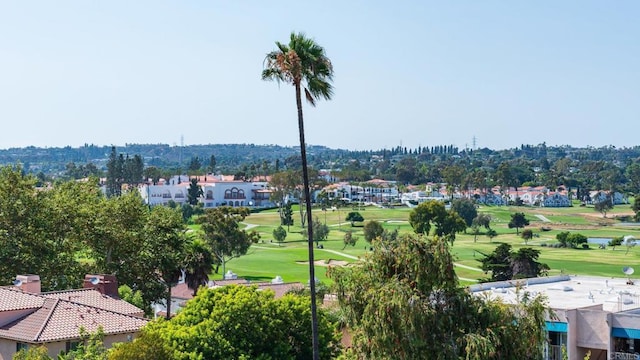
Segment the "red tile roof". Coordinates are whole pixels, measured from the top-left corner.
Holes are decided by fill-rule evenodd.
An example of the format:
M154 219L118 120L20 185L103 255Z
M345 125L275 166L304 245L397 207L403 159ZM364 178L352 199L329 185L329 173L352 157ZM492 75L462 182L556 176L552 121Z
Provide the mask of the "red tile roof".
M0 327L0 337L32 343L40 343L79 338L81 327L90 333L95 332L101 326L105 334L132 333L138 331L150 320L68 301L54 298L46 298L42 307L32 313L4 326Z
M44 302L44 298L34 294L24 293L16 288L6 287L0 287L0 311L9 311L40 308Z
M104 295L95 289L90 289L83 289L43 293L42 295L48 298L54 298L66 300L107 310L119 313L132 315L141 314L143 311L130 303Z
M304 288L303 284L295 282L297 283L286 283L278 284L266 283L262 283L258 284L258 289L270 289L274 291L274 296L276 299L280 298L290 291L296 289L300 289Z
M105 334L135 333L150 320L131 315L135 313L143 313L140 309L123 301L104 296L97 291L92 289L68 291L43 294L32 294L6 287L0 287L0 311L31 310L22 313L19 318L0 326L0 337L30 343L40 343L80 338L79 328L83 327L87 332L95 332L101 325Z

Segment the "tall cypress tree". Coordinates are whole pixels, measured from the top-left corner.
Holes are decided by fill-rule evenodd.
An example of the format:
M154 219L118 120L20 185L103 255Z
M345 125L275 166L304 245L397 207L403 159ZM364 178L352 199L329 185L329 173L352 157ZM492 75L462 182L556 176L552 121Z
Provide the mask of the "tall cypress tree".
M111 152L107 164L106 187L106 193L107 197L110 197L119 195L118 187L118 183L117 164L118 160L115 146L112 146Z

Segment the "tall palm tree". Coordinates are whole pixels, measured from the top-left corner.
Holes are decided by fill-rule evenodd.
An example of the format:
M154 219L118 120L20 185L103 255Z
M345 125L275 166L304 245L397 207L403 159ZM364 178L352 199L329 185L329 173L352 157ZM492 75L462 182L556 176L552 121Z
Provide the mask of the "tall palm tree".
M316 298L315 293L315 276L313 246L313 221L312 217L305 142L302 103L301 95L303 88L306 100L313 106L320 97L330 101L333 91L331 83L333 75L333 67L323 48L302 33L291 33L289 44L276 42L277 49L267 54L265 60L265 67L262 73L262 79L292 84L295 88L303 178L303 183L307 217L309 272L309 280L311 296L312 329L313 343L313 356L315 360L319 359L319 353Z

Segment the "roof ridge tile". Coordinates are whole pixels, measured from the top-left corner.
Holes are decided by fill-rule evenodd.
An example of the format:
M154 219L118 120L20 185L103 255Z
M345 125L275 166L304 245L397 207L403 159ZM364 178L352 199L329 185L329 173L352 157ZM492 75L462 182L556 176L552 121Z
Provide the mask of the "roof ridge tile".
M48 314L47 315L42 325L36 334L34 338L35 341L38 341L43 332L50 320L56 308L60 301L60 299L54 299L46 298L43 307L47 305L47 303L53 301L53 303Z

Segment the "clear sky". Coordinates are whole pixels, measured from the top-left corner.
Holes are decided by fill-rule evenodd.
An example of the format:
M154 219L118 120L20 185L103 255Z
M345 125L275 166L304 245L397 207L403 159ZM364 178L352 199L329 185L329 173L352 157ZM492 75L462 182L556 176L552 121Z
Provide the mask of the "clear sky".
M183 144L240 143L294 145L298 144L297 122L293 87L260 80L265 54L275 48L274 41L286 42L291 31L304 32L324 47L334 66L334 100L304 107L307 144L357 150L454 144L460 148L476 146L503 149L528 144L629 147L640 144L640 0L599 1L379 1L375 0L299 1L243 1L46 0L41 1L0 1L0 148L32 146L45 147L150 143Z

